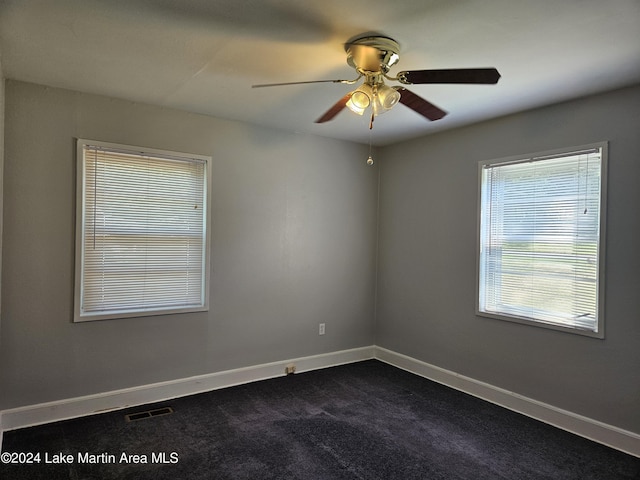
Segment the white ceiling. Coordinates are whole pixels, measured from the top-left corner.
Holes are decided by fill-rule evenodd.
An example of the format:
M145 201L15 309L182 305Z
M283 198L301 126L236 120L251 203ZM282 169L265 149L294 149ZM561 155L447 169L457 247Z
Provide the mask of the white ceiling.
M163 106L288 130L369 143L368 120L345 110L327 124L314 124L316 119L353 87L331 83L252 89L251 84L330 79L352 79L357 75L346 63L344 41L362 32L377 32L394 38L401 44L401 59L389 74L405 69L495 67L503 74L498 85L415 85L409 89L450 113L444 119L430 122L400 104L376 119L371 139L374 145L382 145L502 115L615 88L640 83L640 0L179 0L0 0L0 53L4 77Z

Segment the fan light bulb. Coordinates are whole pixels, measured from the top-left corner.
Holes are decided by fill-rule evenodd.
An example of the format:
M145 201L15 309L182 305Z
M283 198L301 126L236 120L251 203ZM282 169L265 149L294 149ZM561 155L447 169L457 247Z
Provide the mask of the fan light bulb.
M375 90L374 95L374 99L372 107L376 116L387 112L397 104L400 99L400 93L393 88L384 85L380 85Z
M352 112L357 114L362 116L364 112L366 108L367 107L363 108L359 107L351 100L353 99L349 99L346 105Z
M384 113L397 104L400 99L400 93L395 89L383 84L378 84L372 85L368 83L364 83L352 92L346 106L353 112L359 115L363 115L365 110L371 106L374 117Z
M357 107L362 109L366 109L370 105L371 101L368 94L360 90L356 90L351 97L352 103Z
M389 110L399 102L401 96L399 92L393 88L385 85L381 85L378 89L377 93L377 97L379 100L383 109L385 110Z
M355 113L362 115L365 109L370 106L373 95L373 91L370 85L365 83L352 92L349 100L346 105L349 108Z

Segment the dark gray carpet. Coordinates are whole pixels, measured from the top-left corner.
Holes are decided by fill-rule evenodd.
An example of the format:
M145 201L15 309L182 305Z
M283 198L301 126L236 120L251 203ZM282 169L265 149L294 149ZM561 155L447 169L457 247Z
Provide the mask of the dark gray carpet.
M41 463L28 465L0 465L0 479L137 479L235 479L259 480L278 479L321 480L503 479L507 480L574 479L579 480L640 479L640 459L595 443L432 382L374 360L248 384L152 405L4 433L3 452L41 452ZM124 414L166 406L172 407L175 413L127 423ZM51 461L57 454L72 455L70 464L44 464L44 453ZM122 454L137 454L150 463L121 463ZM104 463L92 464L79 461L79 456L90 454ZM161 452L165 455L166 463L156 463Z

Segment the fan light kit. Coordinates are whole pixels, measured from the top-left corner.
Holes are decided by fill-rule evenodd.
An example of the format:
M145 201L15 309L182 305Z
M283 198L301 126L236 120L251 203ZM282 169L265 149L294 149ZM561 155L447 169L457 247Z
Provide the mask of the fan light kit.
M352 80L321 80L255 85L252 88L315 83L337 83L353 85L363 79L362 84L352 91L346 94L319 118L315 123L324 123L331 120L346 107L360 116L370 107L371 113L368 129L372 129L374 118L389 111L399 102L431 121L439 120L448 113L402 86L387 86L385 80L398 82L403 85L422 84L496 84L501 76L496 68L485 68L401 71L394 78L388 75L389 69L399 61L399 44L391 38L384 36L361 35L351 39L344 45L347 56L347 63L356 70L358 76ZM370 155L367 164L374 164Z

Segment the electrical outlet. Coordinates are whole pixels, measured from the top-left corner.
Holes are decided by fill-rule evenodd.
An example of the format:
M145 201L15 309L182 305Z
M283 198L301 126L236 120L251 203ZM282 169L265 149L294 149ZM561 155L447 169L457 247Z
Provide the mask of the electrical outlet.
M288 364L285 368L285 374L287 375L291 375L295 373L296 369L296 368L295 364Z
M325 323L320 323L319 326L319 335L324 335L325 333Z

